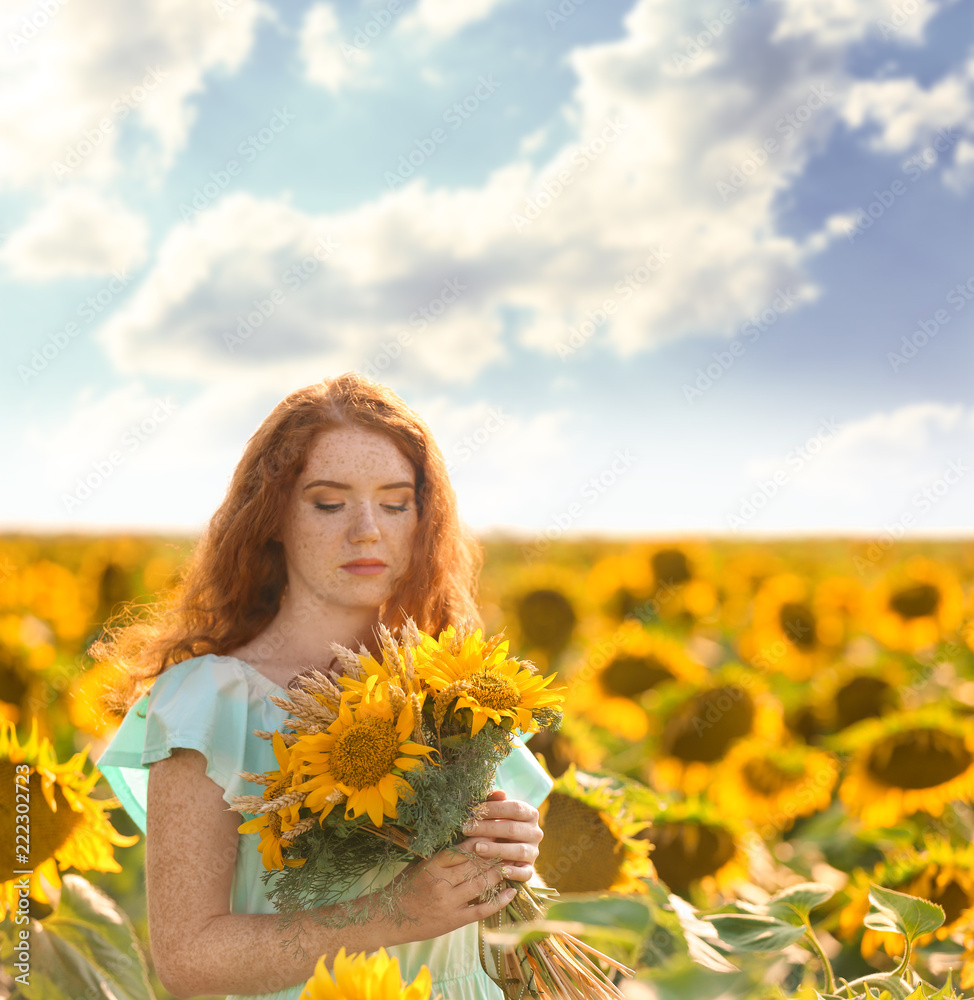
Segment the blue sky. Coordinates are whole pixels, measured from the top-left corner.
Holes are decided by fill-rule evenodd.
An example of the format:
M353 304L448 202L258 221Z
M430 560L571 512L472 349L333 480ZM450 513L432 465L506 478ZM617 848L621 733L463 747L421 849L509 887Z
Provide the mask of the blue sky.
M43 2L6 4L0 48L0 272L0 421L12 483L1 498L0 529L198 529L218 504L246 440L281 397L326 375L357 368L385 380L428 420L449 461L464 515L474 527L544 534L969 533L974 523L974 225L974 34L969 6L948 0L733 0L710 2L501 0L271 3L237 0Z

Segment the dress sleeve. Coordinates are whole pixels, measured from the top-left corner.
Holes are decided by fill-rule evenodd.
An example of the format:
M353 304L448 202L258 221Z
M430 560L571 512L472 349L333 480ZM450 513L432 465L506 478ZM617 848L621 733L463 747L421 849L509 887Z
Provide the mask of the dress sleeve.
M135 823L145 832L149 764L167 757L178 747L198 750L206 759L206 774L224 789L223 799L229 803L233 795L246 793L249 785L235 773L244 769L244 753L247 734L248 690L246 679L238 665L231 661L203 656L184 661L169 668L156 679L151 690L130 708L116 734L97 762L98 767Z
M509 798L526 801L537 808L549 794L553 785L553 781L522 740L515 735L512 740L514 748L497 770L495 787L506 791Z

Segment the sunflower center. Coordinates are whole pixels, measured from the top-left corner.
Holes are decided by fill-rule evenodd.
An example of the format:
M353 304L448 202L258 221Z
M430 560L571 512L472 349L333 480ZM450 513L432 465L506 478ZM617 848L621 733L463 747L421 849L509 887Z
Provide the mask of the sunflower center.
M329 756L329 770L340 783L359 789L375 786L385 775L390 773L399 754L399 743L393 722L375 717L368 717L354 723L339 735Z
M83 814L72 810L59 785L55 782L53 789L57 812L51 812L43 793L40 776L35 772L30 774L28 787L30 840L29 865L14 864L15 828L17 815L14 794L4 794L0 799L0 842L3 846L0 856L0 879L5 878L5 873L17 868L31 867L35 869L63 846L76 826L83 821ZM0 763L0 787L13 791L15 779L15 763L3 759Z
M548 885L563 893L608 891L617 879L625 859L625 853L621 843L604 822L597 809L573 797L553 791L549 797L543 828L545 834L535 866Z
M686 555L678 549L662 549L653 555L651 561L654 577L658 584L666 586L677 586L691 580L692 574Z
M673 756L685 761L710 763L723 757L734 741L748 734L751 730L754 718L754 703L744 689L736 685L725 685L700 692L683 704L665 726L662 739L662 747L666 755Z
M470 692L482 706L498 711L510 710L518 706L521 699L521 693L516 683L510 677L490 671L481 671L473 674L467 679L471 687Z
M867 769L881 782L889 786L907 789L929 788L948 782L964 772L974 761L962 738L936 729L920 728L889 735L878 742L871 750L867 762Z
M271 785L266 787L263 795L264 799L269 801L283 794L289 789L290 783L290 775L284 775L278 781Z
M948 926L958 919L964 911L974 903L963 886L954 879L939 887L935 878L931 886L925 886L922 897L943 907L945 914L944 926ZM921 894L912 887L897 887L899 891L905 892L915 896Z
M672 678L672 672L656 658L651 656L642 657L619 655L608 664L600 676L601 685L607 694L624 697L634 697L654 687L663 681Z
M517 606L517 614L521 630L529 643L542 648L553 654L558 652L567 644L576 623L575 613L569 600L560 592L550 589L540 589L529 592L522 597Z
M765 757L756 757L748 760L742 765L741 772L744 779L753 791L762 796L770 798L778 794L791 785L795 784L802 776L804 770L792 771L778 766L772 761Z
M685 896L691 883L715 873L734 856L735 850L733 840L729 832L721 828L693 822L674 822L655 825L645 833L654 846L651 857L660 879L675 893Z
M838 690L835 697L836 724L838 729L843 729L863 719L880 716L898 705L898 696L896 690L886 681L877 677L861 676L854 678Z
M800 649L807 650L813 648L816 643L816 620L812 611L804 604L796 602L784 602L779 609L779 624L785 636L792 644Z
M940 592L935 586L925 583L920 583L899 590L893 593L889 600L889 607L902 618L909 619L930 615L936 610L940 602Z

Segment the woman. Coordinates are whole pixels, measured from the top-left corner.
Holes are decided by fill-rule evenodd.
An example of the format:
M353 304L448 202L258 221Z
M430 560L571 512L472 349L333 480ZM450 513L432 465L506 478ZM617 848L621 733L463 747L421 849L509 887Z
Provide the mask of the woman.
M385 948L398 958L408 980L426 963L434 976L433 993L460 1000L497 1000L502 994L479 966L476 922L500 910L514 896L511 888L485 904L478 896L503 878L529 880L541 838L537 808L551 787L550 780L521 743L502 766L483 820L468 825L463 849L501 859L490 869L450 850L406 871L405 922L381 918L340 930L328 929L308 914L299 921L301 953L297 955L266 896L257 838L236 833L241 817L226 808L233 796L256 791L237 772L260 772L275 767L270 745L252 731L281 729L286 713L271 703L303 670L337 667L329 643L378 651L374 628L380 621L396 630L408 615L431 634L462 617L478 618L472 595L481 549L459 521L443 458L423 421L388 389L351 372L296 391L280 403L250 439L223 502L206 528L175 595L152 618L123 628L93 648L93 654L126 667L125 720L98 765L146 836L146 880L150 944L161 983L178 997L214 994L296 1000L320 955Z

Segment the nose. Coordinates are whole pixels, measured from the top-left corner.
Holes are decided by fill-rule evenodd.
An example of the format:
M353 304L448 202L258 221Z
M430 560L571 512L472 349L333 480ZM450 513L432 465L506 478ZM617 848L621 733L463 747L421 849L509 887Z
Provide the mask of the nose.
M380 539L380 534L375 516L369 503L363 503L358 508L352 522L349 537L352 542L375 541Z

